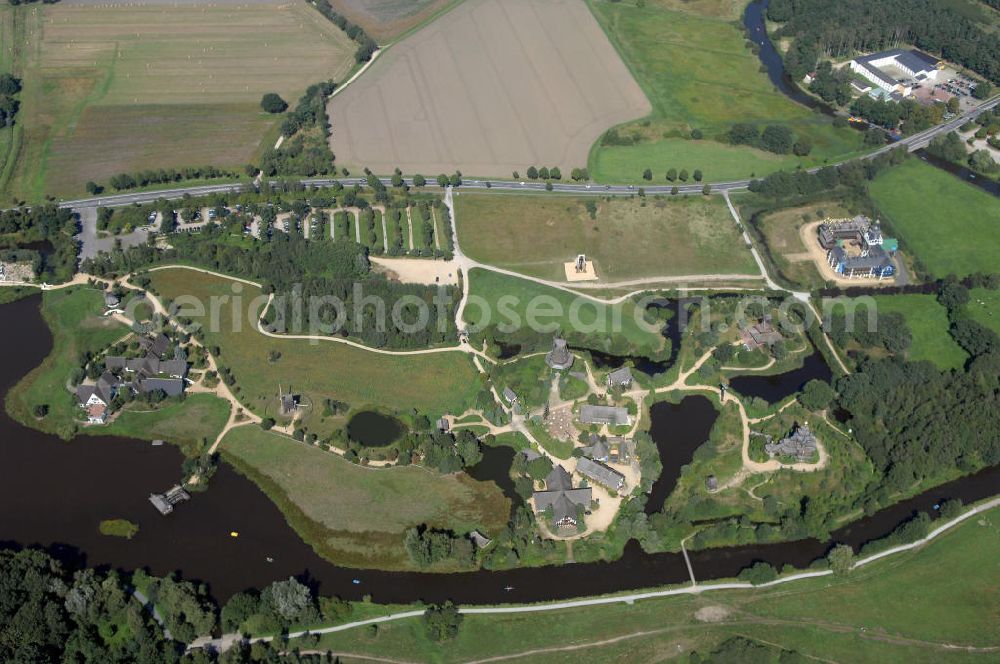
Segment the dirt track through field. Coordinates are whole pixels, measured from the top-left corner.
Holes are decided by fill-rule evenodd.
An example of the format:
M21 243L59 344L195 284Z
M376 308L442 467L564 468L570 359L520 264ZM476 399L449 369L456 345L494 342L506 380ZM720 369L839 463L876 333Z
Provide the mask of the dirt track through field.
M398 166L406 172L432 174L460 169L467 176L509 176L512 171L525 171L529 165L558 166L565 171L586 165L589 148L607 127L648 114L651 106L584 3L573 0L469 0L428 26L388 49L368 73L331 101L332 148L340 164L388 172Z

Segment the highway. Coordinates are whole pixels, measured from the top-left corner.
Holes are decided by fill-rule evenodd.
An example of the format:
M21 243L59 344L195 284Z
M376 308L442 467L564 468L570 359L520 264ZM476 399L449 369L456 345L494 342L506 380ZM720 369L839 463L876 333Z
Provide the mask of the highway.
M463 178L460 190L472 189L529 192L550 192L581 195L629 195L637 193L640 185L624 185L552 181L550 190L544 181L518 181ZM233 193L248 187L249 183L230 183L176 188L153 191L107 195L59 202L61 207L76 209L101 206L110 207L152 202L160 198L175 199L188 195L199 196L215 193ZM974 109L951 120L878 149L859 158L869 159L901 146L913 151L926 147L935 136L952 131L1000 103L1000 95ZM751 180L734 180L721 182L682 184L648 184L641 187L647 195L670 194L675 185L679 194L689 195L702 193L705 184L710 184L713 193L731 192L746 189ZM347 187L355 185L366 186L366 178L349 177L345 178L307 178L300 180L304 185L329 186L336 181ZM427 187L438 187L430 174L427 178ZM384 177L380 180L387 186L391 186L390 178ZM404 178L406 185L413 186L412 178ZM821 168L816 166L807 172L815 172Z

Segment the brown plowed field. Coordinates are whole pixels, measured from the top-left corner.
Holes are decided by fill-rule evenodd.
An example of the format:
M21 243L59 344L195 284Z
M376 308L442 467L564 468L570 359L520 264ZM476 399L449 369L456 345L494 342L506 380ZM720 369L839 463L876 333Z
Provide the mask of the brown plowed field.
M408 173L434 174L459 169L467 176L508 176L515 170L523 172L529 165L559 166L568 176L569 168L586 166L589 148L607 127L648 114L651 106L583 2L576 0L469 0L423 29L388 49L366 74L330 101L331 145L339 165L370 168L383 174L398 166Z
M332 6L350 20L364 28L369 35L376 39L380 44L384 44L415 26L455 0L329 0Z

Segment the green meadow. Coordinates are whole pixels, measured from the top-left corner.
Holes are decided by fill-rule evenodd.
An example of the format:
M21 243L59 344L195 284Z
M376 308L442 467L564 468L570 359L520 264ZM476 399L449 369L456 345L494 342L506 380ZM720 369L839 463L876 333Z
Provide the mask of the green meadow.
M793 103L771 84L756 55L750 51L741 28L732 21L726 7L684 8L688 3L666 2L610 2L606 0L588 0L593 12L651 102L654 110L648 118L619 127L618 134L640 139L632 145L595 144L590 154L590 175L597 181L641 182L644 168L652 169L655 181L663 183L668 168L702 170L707 181L749 178L801 165L807 167L840 160L862 149L860 133L850 129L836 129L829 118ZM808 156L778 155L751 148L731 146L710 139L722 137L734 123L786 124L799 136L809 137L814 147ZM703 140L688 140L692 129L702 130Z
M976 271L995 272L1000 264L1000 200L979 188L922 161L914 158L882 174L870 184L869 191L880 211L898 234L906 249L935 277L940 278L952 273L963 277Z

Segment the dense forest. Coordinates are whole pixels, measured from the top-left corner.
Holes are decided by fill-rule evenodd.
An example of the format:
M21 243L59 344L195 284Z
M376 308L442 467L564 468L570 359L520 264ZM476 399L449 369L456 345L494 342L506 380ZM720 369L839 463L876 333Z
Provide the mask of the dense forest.
M71 211L50 204L31 208L19 208L0 212L0 250L8 259L30 261L36 277L44 281L58 283L71 279L76 269L78 246L74 236L77 232L77 221ZM23 247L31 243L51 243L51 249L41 250Z
M138 571L129 579L114 571L91 569L71 570L41 550L0 550L0 661L30 664L53 662L83 662L157 664L180 662L190 664L272 662L332 662L326 655L300 655L297 647L289 647L286 642L238 643L221 655L207 650L186 651L186 644L217 629L221 612L221 627L228 632L281 634L293 625L344 622L354 610L351 604L334 597L317 597L308 586L293 578L275 582L262 590L235 594L220 610L203 586L171 577L157 578ZM132 593L137 586L157 608L162 625ZM315 646L318 637L302 644Z
M818 59L823 55L839 58L910 44L978 72L995 83L1000 83L1000 37L983 29L959 10L957 4L943 0L780 0L771 0L767 15L769 20L782 24L775 34L776 39L791 37L795 39L785 58L786 68L794 79L798 80L815 68Z

